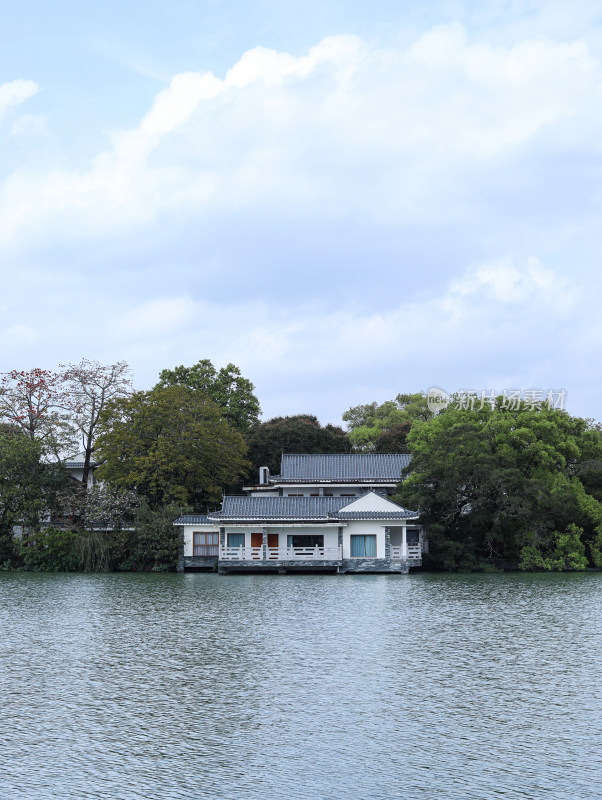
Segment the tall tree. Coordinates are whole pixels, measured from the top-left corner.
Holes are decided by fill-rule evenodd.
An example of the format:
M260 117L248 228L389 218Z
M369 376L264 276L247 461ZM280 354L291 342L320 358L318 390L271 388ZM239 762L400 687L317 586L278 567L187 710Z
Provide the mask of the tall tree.
M202 359L191 367L179 366L172 369L166 369L161 372L158 386L185 386L203 393L220 407L229 423L237 430L244 434L257 422L261 411L259 401L254 392L254 384L242 375L239 368L230 363L218 371L209 359Z
M108 365L103 365L96 361L83 358L79 363L61 365L62 370L61 377L63 392L61 403L69 414L72 424L76 430L84 452L84 464L82 482L85 491L87 486L94 450L96 434L101 414L108 404L115 399L127 397L132 391L132 385L129 366L123 361Z
M407 452L407 435L414 421L425 421L433 416L427 404L427 399L425 393L401 393L393 400L379 404L375 402L350 408L342 417L349 427L349 438L355 450L361 452Z
M102 462L98 476L119 488L132 489L145 496L154 508L169 502L189 503L197 508L221 498L223 486L233 483L247 471L246 448L242 435L231 427L225 419L220 408L202 393L185 386L168 386L142 392L135 392L131 396L110 401L101 414L96 448Z
M277 417L256 425L247 437L249 455L255 475L259 467L268 466L271 472L276 473L280 470L280 461L282 453L305 453L310 454L333 453L348 453L351 449L349 440L345 432L339 427L329 424L321 426L316 416L307 414L285 417Z

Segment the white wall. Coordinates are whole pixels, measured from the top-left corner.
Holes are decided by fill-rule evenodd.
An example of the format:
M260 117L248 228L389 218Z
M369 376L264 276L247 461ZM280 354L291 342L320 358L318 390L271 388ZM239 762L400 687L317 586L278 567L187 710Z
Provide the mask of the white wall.
M184 546L184 557L193 557L193 532L215 532L219 533L219 526L204 523L206 524L185 525L183 526Z
M376 558L385 558L385 522L381 521L354 520L349 522L347 527L343 528L343 558L351 558L350 541L350 535L376 535Z

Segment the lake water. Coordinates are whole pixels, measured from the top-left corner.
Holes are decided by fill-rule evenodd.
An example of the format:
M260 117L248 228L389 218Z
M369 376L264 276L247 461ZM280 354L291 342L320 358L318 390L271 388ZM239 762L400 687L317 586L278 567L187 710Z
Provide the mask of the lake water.
M0 573L0 799L214 800L342 799L483 800L602 798L602 573L555 575L266 576L170 575L52 575Z

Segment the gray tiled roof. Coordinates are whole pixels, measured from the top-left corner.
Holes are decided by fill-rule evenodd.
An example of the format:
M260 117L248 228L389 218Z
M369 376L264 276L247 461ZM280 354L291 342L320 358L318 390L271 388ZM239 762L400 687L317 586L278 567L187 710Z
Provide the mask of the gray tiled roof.
M200 515L188 514L186 515L182 515L174 521L173 525L187 525L191 524L200 525L202 524L215 525L215 523L211 523L207 515Z
M253 496L225 496L221 511L209 514L209 520L235 520L239 521L264 520L308 520L325 522L348 519L398 519L418 516L416 512L411 512L397 505L398 511L386 512L372 512L360 511L343 513L342 508L357 500L343 497L287 497Z
M85 465L84 457L84 453L79 453L63 460L63 465L68 469L83 469ZM91 459L90 464L90 468L94 468L99 465L95 460Z
M336 516L340 521L349 520L381 520L404 519L413 519L418 517L418 512L405 509L400 507L398 512L370 512L366 511L350 512L346 513L342 511L338 512Z
M356 482L400 482L401 472L410 462L410 454L328 454L309 455L282 454L281 475L272 477L273 482L327 481Z

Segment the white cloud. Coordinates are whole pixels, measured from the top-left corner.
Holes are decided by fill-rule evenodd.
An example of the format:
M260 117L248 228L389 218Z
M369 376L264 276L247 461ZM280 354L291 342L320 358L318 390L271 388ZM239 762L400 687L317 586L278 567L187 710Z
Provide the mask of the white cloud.
M450 195L462 195L464 181L475 168L515 154L543 132L555 130L561 147L587 135L590 149L598 151L602 125L599 102L602 68L584 42L564 43L542 39L522 41L508 48L470 40L459 24L435 27L404 50L378 49L353 36L330 36L300 57L260 47L247 51L222 79L210 73L181 73L159 94L137 128L112 135L112 149L98 155L88 170L18 171L8 177L0 189L0 242L26 245L28 229L69 237L75 223L80 234L117 231L146 224L172 210L190 213L256 206L257 202L313 204L342 212L365 213L380 218L423 217L434 209L451 216L464 213L462 202L450 203ZM24 99L38 89L32 82L17 81L4 85L6 97Z
M112 336L135 342L141 339L151 339L154 345L157 337L176 331L184 326L191 318L195 309L195 304L190 298L182 297L183 298L159 299L131 308L110 320L108 328Z
M260 302L234 304L196 303L189 297L166 303L156 300L132 312L124 325L112 323L113 334L128 334L133 356L154 365L158 349L164 366L193 362L207 352L218 365L233 361L258 384L267 415L278 413L275 396L290 409L291 398L315 395L314 406L318 411L332 385L331 417L337 419L332 409L354 401L354 387L366 385L366 396L355 396L355 402L367 402L381 385L384 399L404 389L417 390L438 382L454 390L472 382L485 390L487 379L500 373L532 387L541 370L532 368L542 342L552 343L563 318L558 316L559 295L568 288L565 280L532 257L522 263L505 260L468 270L462 278L420 300L403 300L391 309L377 312L360 308L332 308L322 303L296 305L279 310ZM575 329L568 346L583 334L581 329ZM564 350L558 341L554 350L559 357Z
M0 120L7 111L11 107L20 105L39 91L39 87L34 81L22 79L18 79L0 84Z
M298 56L261 47L246 52L223 76L190 71L174 76L134 128L112 133L109 146L83 167L62 163L4 173L0 181L0 250L6 270L7 329L33 318L41 336L28 351L27 336L14 352L23 361L75 360L83 354L103 360L130 359L140 384L153 384L161 368L209 357L218 365L233 361L255 381L267 413L290 413L294 402L334 420L345 405L393 396L396 391L438 384L452 389L473 384L486 389L488 376L560 385L602 345L602 333L587 323L597 315L600 200L596 172L602 138L602 67L591 44L526 37L506 46L470 36L457 24L433 28L406 46L383 48L356 37L333 36ZM89 332L90 320L107 320L105 331L73 338L73 330Z
M452 295L464 296L483 292L488 298L504 303L524 303L535 298L544 299L546 303L553 305L556 311L566 310L575 303L575 290L564 277L544 268L538 259L531 257L527 261L525 268L521 269L514 265L511 259L507 258L479 266L460 281L452 284Z

